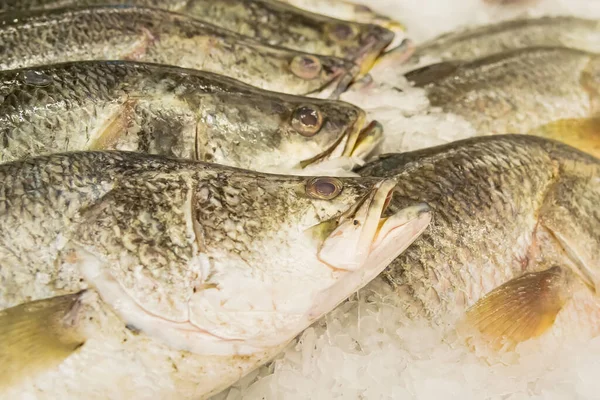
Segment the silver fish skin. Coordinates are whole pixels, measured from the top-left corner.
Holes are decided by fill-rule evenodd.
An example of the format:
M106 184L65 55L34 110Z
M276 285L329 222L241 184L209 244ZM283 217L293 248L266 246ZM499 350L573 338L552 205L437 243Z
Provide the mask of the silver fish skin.
M163 10L144 7L114 6L98 6L6 13L0 15L0 68L5 70L63 62L91 60L128 60L166 64L223 74L251 85L265 89L291 94L313 94L320 97L338 97L359 71L353 62L333 57L313 55L263 44L230 31L187 16Z
M600 111L600 54L562 47L533 47L499 53L469 62L449 61L417 69L406 74L406 79L415 86L424 90L431 106L439 109L445 113L457 115L471 124L477 135L520 133L541 136L559 140L596 156L600 156L600 126L596 117Z
M116 5L149 6L168 10L191 16L271 45L283 47L309 53L340 57L358 63L363 74L368 71L377 57L394 40L394 32L377 25L343 21L312 13L277 1L263 0L223 0L219 1L207 0L167 0L163 1L151 0L34 0L21 3L11 2L0 5L0 10L26 10L72 6Z
M168 398L203 399L224 388L277 354L294 336L375 277L424 230L429 222L429 208L418 203L382 220L395 182L384 178L343 178L270 175L217 165L131 152L87 152L62 153L0 165L0 326L0 398L36 397L40 393L51 398Z
M469 61L507 51L541 46L556 47L565 47L592 52L600 52L600 21L567 16L550 16L546 17L510 20L497 23L459 30L445 34L418 45L410 58L406 59L406 49L392 50L379 59L372 72L375 76L383 73L394 74L398 77L411 70L439 62L456 60Z
M600 160L559 142L527 135L499 135L468 139L408 153L384 155L358 170L361 175L394 178L398 183L389 210L414 202L424 202L432 208L432 222L423 235L385 270L381 278L392 287L407 318L446 323L453 321L464 331L474 328L496 347L518 343L548 333L565 339L570 335L582 333L592 337L600 333L600 307L598 301L600 272Z
M357 157L354 150L366 146L366 155L377 142L367 143L360 138L368 137L373 125L365 126L365 113L353 105L337 101L316 99L265 91L213 73L155 64L121 61L85 61L0 72L0 160L4 162L62 151L111 149L133 151L213 162L240 168L265 171L298 169L311 164L344 156Z

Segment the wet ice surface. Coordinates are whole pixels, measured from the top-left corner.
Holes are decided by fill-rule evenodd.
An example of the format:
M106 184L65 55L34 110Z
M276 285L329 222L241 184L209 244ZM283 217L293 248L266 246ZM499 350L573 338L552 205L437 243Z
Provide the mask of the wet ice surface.
M381 282L375 282L343 304L301 335L272 363L252 373L230 389L216 396L217 400L300 399L498 399L509 400L532 399L598 399L600 391L600 337L590 340L583 331L580 338L574 334L557 331L538 339L523 343L513 352L498 358L483 357L481 353L471 351L457 337L453 321L433 327L424 322L405 320L402 306L395 303L394 297ZM355 88L341 98L365 108L371 118L379 120L385 126L386 138L379 152L408 151L458 140L476 134L469 124L456 116L444 114L430 108L421 90L412 88L400 79L390 86L382 74L370 88ZM456 28L493 22L516 17L550 15L571 15L600 19L600 0L542 0L529 3L529 9L517 6L503 7L491 6L481 0L372 0L363 2L378 11L402 21L408 28L410 37L419 42Z

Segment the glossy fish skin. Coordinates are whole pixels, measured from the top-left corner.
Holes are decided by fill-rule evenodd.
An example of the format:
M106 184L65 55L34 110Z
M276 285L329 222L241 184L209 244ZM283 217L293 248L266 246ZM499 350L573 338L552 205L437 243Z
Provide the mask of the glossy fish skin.
M365 121L365 113L357 107L338 101L314 99L265 91L216 74L155 64L120 61L87 61L0 72L0 112L2 124L0 131L0 160L4 162L62 151L111 149L133 151L200 160L254 170L293 169L310 160L319 160L351 155ZM315 125L304 125L303 119L311 117L315 112Z
M388 48L394 47L402 41L406 35L406 29L401 23L374 11L365 5L343 0L284 0L282 1L295 7L312 12L312 13L324 15L335 19L358 22L366 24L374 24L379 25L391 31L395 34L394 40L389 44ZM274 2L278 0L270 0Z
M542 288L540 293L525 285L521 285L521 300L530 294L538 299L554 299L561 303L565 295L572 299L564 301L565 314L557 320L564 321L573 318L570 323L574 329L600 331L600 314L596 296L600 275L600 160L558 142L526 135L500 135L488 137L466 139L445 145L402 154L387 154L368 164L357 172L363 176L392 177L398 181L390 211L406 202L423 201L432 208L432 222L423 235L385 270L382 277L394 290L410 318L427 318L438 322L459 319L485 295L504 284L510 286L515 279L530 279L529 273L555 273L558 266L564 278L554 291ZM496 305L498 326L491 322L487 330L509 326L516 330L504 332L505 339L518 334L530 332L527 324L519 325L519 298L506 296L503 303ZM537 304L531 316L552 317L551 312L544 316L544 305ZM512 319L502 321L502 315L509 315ZM522 311L531 311L525 303ZM539 328L548 327L540 322Z
M530 47L567 47L592 52L600 52L600 21L566 16L556 16L527 19L510 20L494 24L460 30L442 35L419 45L410 59L403 63L404 51L391 51L380 59L375 69L394 69L398 71L398 75L413 69L434 63L455 60L467 61L489 56L493 54Z
M89 60L128 60L166 64L224 74L248 84L265 89L291 94L317 94L321 97L337 96L343 91L358 72L356 65L348 61L332 57L311 55L277 47L271 47L202 21L187 16L151 8L119 6L99 6L99 7L41 10L24 13L9 13L0 15L1 69L12 69L63 62Z
M581 119L590 118L600 111L600 56L574 49L560 48L530 48L501 53L467 63L453 62L439 63L410 72L405 76L414 86L424 89L432 107L439 107L443 112L455 114L469 121L479 135L491 134L528 133L544 135L543 127L548 124L567 119ZM567 129L559 139L584 151L597 146L600 137L599 132L590 132L583 142L580 138L571 138L572 132ZM559 138L555 133L552 138Z
M364 23L370 23L382 25L388 29L395 27L403 27L400 23L376 12L364 5L344 0L327 0L323 1L317 0L283 0L282 2L290 4L295 7L334 18L344 20L354 21Z
M28 2L5 4L3 10L41 8L50 8L60 6L121 4L157 7L188 15L268 44L320 55L341 57L359 64L362 72L366 73L376 58L394 38L393 32L376 25L337 20L298 9L287 4L265 0L227 0L223 1L203 0L169 0L165 1L149 0L36 0Z
M0 245L0 335L4 341L0 352L0 393L10 398L42 393L51 398L206 398L272 357L300 331L380 273L428 224L427 208L419 205L403 215L395 213L389 231L378 227L394 182L386 179L302 177L263 174L216 165L127 152L74 152L1 164ZM349 225L362 239L353 244L370 249L360 265L347 264L349 245L344 238ZM58 346L68 345L65 354L54 354ZM319 260L329 256L329 265ZM324 224L330 228L314 230Z

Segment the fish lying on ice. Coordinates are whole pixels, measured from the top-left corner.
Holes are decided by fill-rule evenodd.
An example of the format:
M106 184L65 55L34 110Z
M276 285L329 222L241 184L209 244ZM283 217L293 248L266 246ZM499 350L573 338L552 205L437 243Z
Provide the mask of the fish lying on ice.
M344 0L282 0L283 2L288 3L296 7L315 13L342 20L353 21L368 24L377 24L395 33L394 40L389 44L388 48L392 47L401 42L406 37L406 29L403 24L388 17L378 13L363 4L359 4Z
M382 73L393 74L399 77L408 71L431 64L445 61L460 60L468 61L507 51L531 47L567 47L592 52L600 52L600 21L567 16L554 16L548 17L521 19L507 21L464 29L442 35L419 45L411 50L412 56L407 60L407 49L401 48L389 52L378 60L371 73L376 76Z
M280 2L267 0L133 0L30 0L22 2L11 1L2 3L0 10L25 10L61 7L67 6L116 5L148 6L164 9L191 16L245 36L251 37L268 44L310 53L341 57L354 62L360 66L363 73L369 70L376 58L394 40L394 33L378 25L357 23L348 21L337 20L305 11Z
M55 152L79 150L126 150L200 160L254 170L271 171L286 169L300 169L308 165L340 157L363 158L377 145L383 134L377 123L365 124L365 114L361 109L344 102L308 98L265 91L216 74L162 65L120 61L85 61L0 72L0 160L6 162Z
M540 47L516 50L497 54L470 62L446 62L432 65L408 73L405 77L417 87L424 89L432 107L438 108L445 113L458 115L468 121L479 135L517 133L549 136L600 157L600 128L595 117L600 111L600 56L577 49Z
M440 146L408 153L384 155L357 171L363 176L387 177L398 181L389 210L401 209L408 204L424 202L432 209L432 222L422 235L383 272L382 279L393 287L409 318L427 318L434 321L445 321L450 316L459 320L467 313L466 324L478 330L496 346L514 344L542 334L558 324L556 331L580 330L596 335L600 332L600 303L597 298L600 268L600 160L558 142L527 135L501 135L468 139Z
M339 58L313 55L277 47L272 47L191 17L153 8L118 6L100 6L98 7L44 10L0 14L0 69L11 69L73 61L94 60L130 60L166 64L218 73L264 89L291 94L313 94L322 97L338 97L345 89L359 71L353 62Z
M382 219L395 184L394 180L374 178L299 177L263 174L216 165L137 153L115 152L70 152L0 165L0 372L2 398L42 397L57 398L203 398L223 388L274 356L295 335L375 277L427 227L430 217L427 205L416 203Z

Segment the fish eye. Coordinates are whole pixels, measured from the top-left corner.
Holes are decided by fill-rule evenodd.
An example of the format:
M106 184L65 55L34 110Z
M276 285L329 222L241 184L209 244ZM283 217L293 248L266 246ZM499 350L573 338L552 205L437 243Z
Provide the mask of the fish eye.
M292 128L302 135L310 137L319 132L323 124L323 118L322 114L318 108L310 106L300 106L293 112L291 122Z
M330 29L330 35L334 40L341 41L346 41L354 39L357 33L354 27L350 25L341 23L333 25Z
M325 200L329 200L333 199L338 196L341 192L343 188L342 182L338 179L330 177L321 177L317 178L313 178L307 182L306 187L306 192L309 196L313 198Z
M322 66L320 61L317 57L309 55L298 55L293 58L290 64L290 68L293 74L303 79L309 80L318 77L320 72L321 72Z

